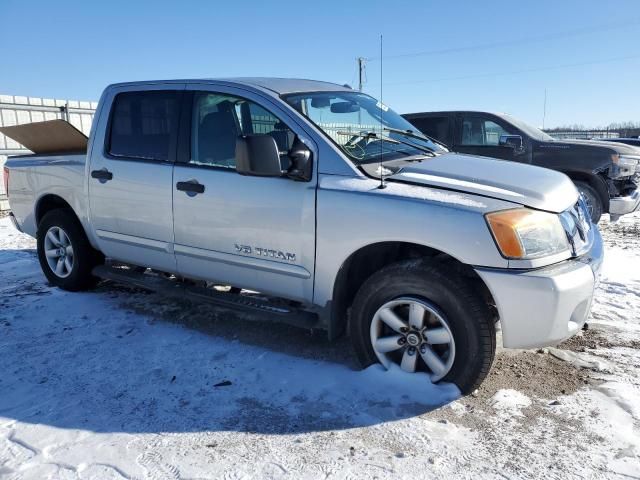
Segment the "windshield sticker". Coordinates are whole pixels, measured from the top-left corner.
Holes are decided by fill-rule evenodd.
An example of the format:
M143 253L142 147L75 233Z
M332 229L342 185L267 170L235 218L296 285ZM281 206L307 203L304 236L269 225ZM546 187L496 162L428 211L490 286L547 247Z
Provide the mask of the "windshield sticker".
M376 104L376 107L381 109L385 112L387 112L389 109L389 107L388 107L381 102L379 100Z

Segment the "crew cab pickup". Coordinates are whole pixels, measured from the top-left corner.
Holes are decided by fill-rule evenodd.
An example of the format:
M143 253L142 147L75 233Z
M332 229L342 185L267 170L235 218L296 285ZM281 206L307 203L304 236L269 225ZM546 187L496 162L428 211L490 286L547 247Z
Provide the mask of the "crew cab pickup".
M640 149L625 144L602 141L570 140L557 140L541 130L506 114L468 111L447 111L414 113L403 115L423 133L447 145L452 151L496 158L545 167L560 171L569 176L585 199L593 221L597 223L603 213L609 213L612 220L617 220L620 216L635 211L640 203Z
M101 278L240 309L309 328L326 329L331 340L347 330L363 367L375 363L424 376L425 380L454 382L465 393L473 391L489 372L496 346L496 323L500 323L504 347L525 348L554 344L576 333L587 319L603 255L601 236L571 180L561 173L528 165L452 153L415 131L415 127L378 100L344 86L309 80L248 78L240 79L139 82L110 85L101 97L89 139L84 141L63 125L33 124L4 128L3 133L33 144L34 155L10 158L6 165L12 218L17 228L37 238L37 253L47 281L66 290L89 289ZM38 130L60 128L60 135L38 135ZM61 153L64 147L81 151Z

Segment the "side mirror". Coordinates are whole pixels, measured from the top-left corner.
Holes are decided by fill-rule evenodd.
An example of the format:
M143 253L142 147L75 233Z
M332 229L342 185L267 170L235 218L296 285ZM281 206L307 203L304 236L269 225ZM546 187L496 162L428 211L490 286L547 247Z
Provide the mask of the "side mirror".
M288 155L291 161L291 166L286 174L292 179L302 181L310 181L312 177L312 151L296 136L291 149Z
M259 176L282 176L283 172L282 170L278 148L275 140L272 136L263 134L240 136L236 141L235 160L236 158L236 171L242 175Z
M523 141L521 135L500 135L499 140L499 146L507 146L512 148L517 151L522 150L523 146Z

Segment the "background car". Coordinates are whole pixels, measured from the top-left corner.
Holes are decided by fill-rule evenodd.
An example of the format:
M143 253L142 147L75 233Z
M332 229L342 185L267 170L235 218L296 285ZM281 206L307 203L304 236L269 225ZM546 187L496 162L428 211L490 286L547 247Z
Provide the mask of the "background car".
M635 211L640 203L639 177L640 169L640 149L623 143L583 140L557 140L541 130L507 114L476 111L441 111L405 114L404 116L423 133L441 142L455 152L484 156L540 166L560 171L570 177L585 199L593 222L597 223L603 213L609 213L614 221L620 216Z

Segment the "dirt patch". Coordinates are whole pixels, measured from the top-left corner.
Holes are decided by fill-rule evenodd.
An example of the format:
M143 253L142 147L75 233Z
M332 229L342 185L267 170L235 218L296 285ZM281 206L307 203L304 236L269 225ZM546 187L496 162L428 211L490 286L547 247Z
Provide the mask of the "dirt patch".
M602 348L608 349L621 347L628 348L640 349L640 341L634 340L627 340L619 339L614 336L606 336L606 332L591 328L587 330L584 330L579 334L572 337L560 344L557 348L581 353Z
M602 332L592 329L582 330L581 334L576 335L568 339L559 345L557 348L577 352L584 352L588 349L596 349L600 347L608 348L611 347L611 340L604 336Z
M447 421L476 430L487 431L493 429L495 421L491 400L498 391L505 389L517 390L531 399L532 405L522 410L523 416L521 423L523 428L534 423L542 416L546 415L545 409L560 396L570 394L585 386L600 383L591 377L588 370L578 368L550 355L541 349L537 352L502 350L497 353L493 366L488 376L477 391L459 401L464 409L464 413L448 408L442 408L426 414L426 418Z
M616 247L625 250L630 250L637 251L640 247L640 224L635 219L628 216L622 217L618 222L610 222L608 216L605 216L598 225L602 235L604 242L607 247Z
M571 460L557 452L551 452L547 457L535 453L535 445L548 443L552 439L563 444L572 444L578 436L593 444L604 444L605 440L602 436L586 432L581 419L570 417L562 413L565 395L569 395L584 387L596 385L602 382L590 376L590 370L578 368L547 353L544 348L537 351L521 351L499 350L490 374L478 390L471 395L460 399L449 406L424 414L422 418L453 424L467 428L479 436L479 441L490 451L494 452L500 469L512 471L520 478L538 478L531 465L546 464L546 478L566 478L566 472L571 469ZM507 414L494 406L494 395L502 389L515 390L529 398L531 405L520 408L518 413ZM595 345L604 347L601 332L589 331L584 335L564 343L561 348L568 349L590 348ZM514 460L523 448L531 452L530 463ZM467 461L471 464L475 461L474 452L469 452Z
M546 353L539 353L528 351L502 351L496 357L490 374L481 387L472 397L481 401L485 401L491 398L498 390L507 388L517 390L531 398L538 398L553 399L560 395L570 394L591 382L588 372L575 367Z
M11 210L0 210L0 218L3 218L9 215L10 211Z

